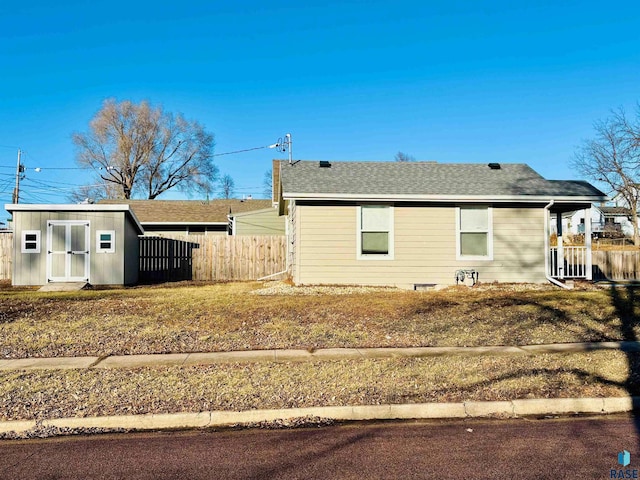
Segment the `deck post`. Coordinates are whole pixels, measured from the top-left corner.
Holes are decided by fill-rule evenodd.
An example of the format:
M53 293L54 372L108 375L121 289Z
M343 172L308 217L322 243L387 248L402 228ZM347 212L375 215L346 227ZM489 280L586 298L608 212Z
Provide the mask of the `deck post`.
M585 209L585 244L586 250L585 267L586 271L585 274L586 280L590 281L593 279L592 256L592 226L591 215L592 209L591 205Z
M562 227L562 213L557 211L556 216L557 238L557 260L556 265L558 278L562 280L564 277L564 259L563 240L562 236L563 232Z

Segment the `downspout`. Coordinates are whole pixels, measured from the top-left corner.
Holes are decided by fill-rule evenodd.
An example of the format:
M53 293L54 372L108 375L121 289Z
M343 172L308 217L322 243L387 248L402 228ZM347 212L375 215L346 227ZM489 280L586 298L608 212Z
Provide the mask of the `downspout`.
M550 216L550 208L555 204L553 199L544 207L545 213L545 276L547 280L555 285L565 289L570 289L570 287L557 280L550 275L549 270L549 262L550 244L549 240L550 236L549 232Z

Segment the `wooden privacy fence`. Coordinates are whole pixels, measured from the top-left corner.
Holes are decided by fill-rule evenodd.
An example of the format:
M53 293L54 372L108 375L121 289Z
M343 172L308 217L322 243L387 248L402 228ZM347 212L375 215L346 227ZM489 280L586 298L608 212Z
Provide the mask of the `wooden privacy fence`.
M169 238L159 237L140 237L140 257L139 261L140 281L145 283L183 280L218 281L239 280L254 280L283 271L286 267L286 236L264 236L188 235ZM13 233L0 233L0 279L11 279L11 261L13 246Z
M190 235L183 238L199 244L199 248L193 250L193 279L204 281L253 280L284 271L286 267L286 237L281 235L243 236Z
M181 241L187 244L198 244L200 248L190 247L191 265L187 263L189 247L181 252L174 249L174 259L173 268L174 274L188 275L187 267L191 266L191 276L192 280L213 281L238 280L252 280L283 271L286 267L286 236L203 236L191 235L189 236L176 236L175 240ZM640 251L603 251L592 251L594 280L610 279L615 280L640 280ZM12 266L13 233L0 233L0 279L10 279ZM166 264L158 264L157 266L167 265L164 270L159 268L154 272L158 281L164 281L161 272L170 270L168 259ZM147 261L160 253L151 253L143 254L143 248L141 243L141 270L145 254Z
M593 275L593 280L599 280L609 279L612 280L640 280L640 251L610 251L605 250L601 251L592 251Z
M6 280L11 279L12 265L13 239L13 233L7 232L0 232L0 280Z
M200 247L197 243L177 239L158 237L139 237L139 282L144 283L151 283L171 281L192 280L192 249Z

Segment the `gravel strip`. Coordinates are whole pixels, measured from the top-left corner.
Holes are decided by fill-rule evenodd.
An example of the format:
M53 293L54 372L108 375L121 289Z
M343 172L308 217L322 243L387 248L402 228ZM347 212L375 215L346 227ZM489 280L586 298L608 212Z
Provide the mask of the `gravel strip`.
M397 291L397 289L390 287L375 287L353 286L294 286L284 282L278 282L263 288L251 291L250 294L263 296L284 295L297 296L295 295L306 296L339 295L362 294L383 291Z

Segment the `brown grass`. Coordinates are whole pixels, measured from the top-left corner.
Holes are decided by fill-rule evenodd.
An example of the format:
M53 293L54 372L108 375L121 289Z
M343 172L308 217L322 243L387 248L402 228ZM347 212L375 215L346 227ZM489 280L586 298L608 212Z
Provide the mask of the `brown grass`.
M622 352L601 351L570 355L540 355L531 357L391 359L304 363L235 364L201 367L166 367L125 370L78 370L0 372L0 420L33 419L154 413L171 413L187 411L233 410L341 405L368 405L396 403L446 402L502 400L524 398L621 396L639 390L637 381L628 382L627 358Z
M366 293L261 296L250 293L263 285L257 283L231 283L227 284L96 290L67 293L43 293L30 290L0 289L0 358L158 353L284 348L439 346L507 345L622 340L631 333L640 338L640 323L635 312L640 301L634 291L593 289L562 291L557 289L493 286L478 288L457 287L438 292L419 292L384 289Z
M408 292L389 289L294 289L284 286L277 295L261 296L252 293L264 285L256 283L209 285L184 285L83 291L72 293L42 293L27 289L0 288L0 356L7 358L61 355L94 355L280 348L361 347L437 345L505 345L600 340L620 340L640 337L637 293L632 289L582 288L575 292L539 287L507 286L459 287L437 292ZM224 365L107 370L9 371L0 373L0 420L106 415L338 405L357 405L586 396L595 397L640 394L640 380L634 366L640 364L640 355L609 351L587 353L502 357L454 357Z

